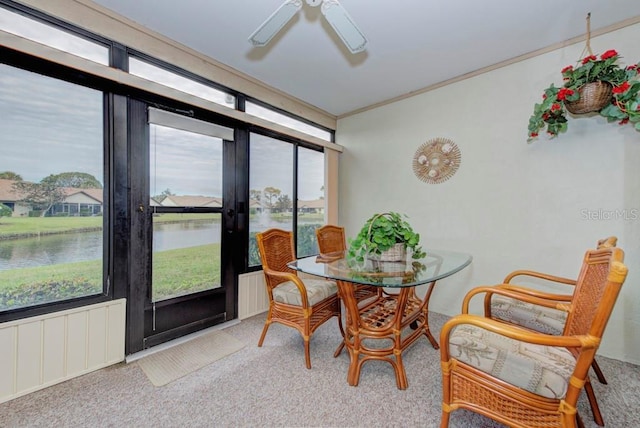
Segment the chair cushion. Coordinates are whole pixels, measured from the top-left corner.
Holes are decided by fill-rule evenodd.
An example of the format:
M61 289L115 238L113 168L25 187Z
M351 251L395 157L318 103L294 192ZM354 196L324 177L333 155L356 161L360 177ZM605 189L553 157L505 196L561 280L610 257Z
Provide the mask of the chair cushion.
M535 394L554 399L559 399L565 396L569 380L574 368L576 360L566 348L545 346L527 343L505 337L471 325L461 325L454 328L450 335L449 350L452 357L506 382Z
M323 300L332 295L337 293L337 284L333 281L313 279L302 279L307 291L307 297L309 305L313 305ZM302 304L301 294L295 284L291 281L287 281L280 284L273 289L273 296L275 301L292 305L301 306Z
M561 335L565 325L567 316L566 312L559 310L536 305L504 296L494 295L491 302L491 313L493 318L503 320L529 329L547 334L556 335Z

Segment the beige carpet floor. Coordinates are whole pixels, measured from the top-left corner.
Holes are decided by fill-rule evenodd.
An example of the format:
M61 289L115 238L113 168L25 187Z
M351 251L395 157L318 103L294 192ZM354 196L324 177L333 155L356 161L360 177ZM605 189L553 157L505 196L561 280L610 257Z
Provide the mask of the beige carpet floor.
M193 372L233 353L243 348L244 344L232 336L222 331L213 331L183 343L139 359L138 364L151 382L156 386L162 386Z
M226 428L335 427L436 428L440 425L442 398L442 377L439 354L424 337L418 340L403 355L409 383L408 390L397 390L393 368L386 362L370 361L363 365L359 386L353 388L347 381L349 358L346 352L334 359L333 354L342 337L334 319L324 324L313 334L311 341L312 370L305 367L303 341L299 333L291 328L276 323L270 327L262 347L257 347L266 314L261 314L224 329L225 333L246 344L242 349L162 387L154 387L140 367L139 362L117 364L0 404L0 427L15 428ZM609 383L605 386L594 380L594 387L606 424L605 428L640 428L640 367L599 356L599 363ZM504 426L475 413L460 410L452 413L450 428L504 428ZM587 428L600 428L594 423L586 396L582 394L577 407ZM432 330L436 338L447 317L433 312L429 316Z

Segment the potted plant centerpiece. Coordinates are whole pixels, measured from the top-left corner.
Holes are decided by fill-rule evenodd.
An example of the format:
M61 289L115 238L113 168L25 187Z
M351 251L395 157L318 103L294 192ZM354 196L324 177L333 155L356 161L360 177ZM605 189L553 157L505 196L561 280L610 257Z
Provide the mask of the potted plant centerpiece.
M597 112L611 122L617 122L622 125L628 123L633 124L636 130L640 131L640 81L638 81L639 64L630 65L624 68L616 63L620 57L616 50L608 50L599 56L590 55L582 59L576 68L570 65L561 70L564 83L561 87L556 87L552 84L544 90L542 103L535 104L533 114L530 118L528 128L528 142L535 140L538 136L540 131L546 127L546 131L552 138L567 130L567 113L578 114Z
M414 231L409 223L405 220L406 216L395 212L388 212L374 215L366 221L359 233L354 239L349 239L348 258L360 262L366 259L381 261L404 261L406 257L406 249L412 249L412 258L416 259L423 258L425 254L420 245L420 235Z

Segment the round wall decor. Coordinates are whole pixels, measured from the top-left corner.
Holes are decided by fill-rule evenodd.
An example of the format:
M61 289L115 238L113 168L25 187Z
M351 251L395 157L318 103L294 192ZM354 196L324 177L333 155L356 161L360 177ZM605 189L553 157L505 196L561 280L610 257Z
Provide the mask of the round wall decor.
M452 140L438 137L430 140L421 145L416 152L413 159L413 169L415 174L419 179L428 183L435 184L441 183L445 181L455 174L461 162L461 153L459 148Z

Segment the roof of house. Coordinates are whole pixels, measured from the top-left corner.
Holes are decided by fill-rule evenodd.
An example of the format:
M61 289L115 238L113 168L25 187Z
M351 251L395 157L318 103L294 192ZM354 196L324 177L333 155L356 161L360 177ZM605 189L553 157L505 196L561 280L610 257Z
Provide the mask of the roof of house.
M315 200L299 200L298 203L298 209L308 208L315 209L320 209L324 208L325 204L325 200L323 199L317 199Z
M0 201L6 201L10 202L17 201L23 198L23 194L14 190L13 186L16 181L7 179L0 179ZM63 193L68 197L80 193L82 193L102 204L104 199L103 195L104 189L96 189L92 188L88 189L74 188L67 187L62 189Z
M195 207L222 207L222 199L220 198L205 196L200 196L186 195L180 196L174 195L170 195L163 199L160 205L165 206L172 206Z
M14 180L0 179L0 201L15 201L21 199L20 194L16 192L13 188Z

